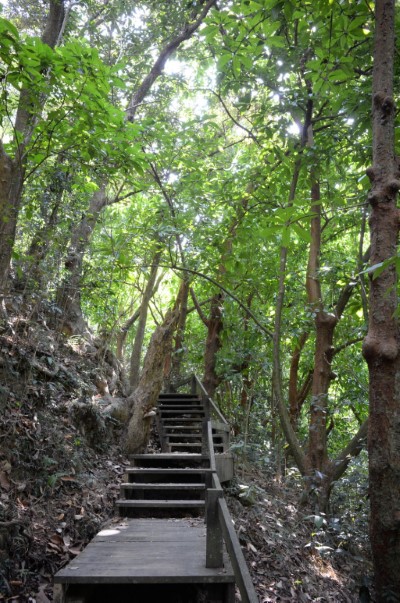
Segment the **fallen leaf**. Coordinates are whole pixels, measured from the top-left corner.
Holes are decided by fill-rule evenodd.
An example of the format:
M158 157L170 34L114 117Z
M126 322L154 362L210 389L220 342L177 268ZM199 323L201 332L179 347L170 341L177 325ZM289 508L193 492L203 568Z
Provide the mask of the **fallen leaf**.
M56 545L63 545L64 543L63 539L59 534L55 533L50 538L50 542Z
M11 484L5 472L1 470L0 475L0 485L4 490L9 491Z

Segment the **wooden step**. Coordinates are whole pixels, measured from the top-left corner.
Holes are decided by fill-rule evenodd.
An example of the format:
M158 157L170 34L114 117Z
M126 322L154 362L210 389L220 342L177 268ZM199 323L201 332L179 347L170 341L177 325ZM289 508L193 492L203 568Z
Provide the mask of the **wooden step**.
M195 453L180 454L176 453L170 453L143 454L133 455L130 458L133 463L134 467L139 467L182 468L197 467L202 463L207 466L209 461L207 456L201 454Z
M184 417L186 416L178 417L173 417L165 416L167 417L162 417L161 419L163 423L169 423L174 424L178 422L195 423L202 425L203 419L203 417Z
M206 476L212 471L209 467L187 468L168 468L164 469L160 468L136 467L127 470L127 475L130 483L148 483L152 482L161 484L162 483L169 483L173 482L178 483L198 483L206 480Z
M205 412L203 408L199 407L200 408L193 407L189 409L177 409L173 410L167 409L158 409L158 411L161 416L184 415L200 415L204 416Z
M158 405L158 410L161 411L172 411L185 412L195 410L200 410L204 411L204 406L200 404L184 405L168 405L160 404L162 405Z
M183 425L171 425L169 424L165 426L165 432L172 430L176 430L178 429L188 431L197 431L201 432L202 428L202 426L201 425L197 426Z
M118 499L115 504L119 507L134 507L157 508L186 508L197 507L201 508L205 506L205 500L140 500Z
M120 491L120 498L131 500L182 500L190 500L205 499L205 483L158 483L133 483L121 484Z
M196 451L201 451L202 449L202 444L200 443L192 443L186 442L178 443L174 442L170 442L169 441L168 446L170 448L171 452L178 452L182 451L186 452L190 450Z
M205 504L205 500L141 500L119 499L115 503L121 517L181 517L187 515L198 516L204 514Z
M189 483L185 482L181 483L174 482L164 483L128 483L130 482L120 484L120 488L124 490L140 489L145 490L153 490L157 489L164 490L205 490L205 483Z
M201 433L194 434L192 433L182 433L178 432L178 433L169 434L165 434L168 439L174 438L174 439L178 438L196 439L194 438L199 439L199 437L201 441Z
M200 398L197 394L185 393L171 392L165 393L166 392L159 394L159 399L166 400L171 399L175 399L179 400L184 399L200 399Z

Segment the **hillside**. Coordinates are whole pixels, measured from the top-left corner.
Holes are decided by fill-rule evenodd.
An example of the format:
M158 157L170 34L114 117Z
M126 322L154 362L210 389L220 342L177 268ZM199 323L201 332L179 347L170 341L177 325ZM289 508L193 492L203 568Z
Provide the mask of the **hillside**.
M99 342L73 338L68 340L53 331L48 325L51 321L48 307L41 307L34 300L28 303L16 300L2 320L0 339L2 355L1 373L0 458L0 600L9 601L47 603L52 597L52 575L80 552L85 545L113 515L113 506L127 461L121 452L123 426L107 414L111 402L126 393L122 371L115 359ZM227 490L230 508L236 522L236 529L245 550L261 602L306 601L355 602L363 579L370 574L366 530L366 502L358 497L364 487L361 473L357 474L333 497L334 515L328 519L314 517L299 505L300 483L297 475L291 471L278 481L268 460L251 464L238 457L236 478ZM150 446L158 447L154 436Z

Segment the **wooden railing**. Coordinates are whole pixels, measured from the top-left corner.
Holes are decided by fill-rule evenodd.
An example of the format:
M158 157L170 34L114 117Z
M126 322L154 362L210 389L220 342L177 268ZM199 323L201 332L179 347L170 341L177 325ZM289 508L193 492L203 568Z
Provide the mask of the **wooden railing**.
M240 591L242 603L258 603L258 598L237 536L233 525L233 521L224 498L222 487L217 473L213 437L213 426L210 416L203 422L203 454L209 457L211 474L206 492L206 567L211 568L223 567L223 560L224 542L228 553L235 576L236 583ZM218 415L221 424L228 426L226 419L208 396L202 385L200 383L202 395L206 396L210 407L210 415L214 412ZM199 380L195 375L191 384L196 384L196 389L193 393L198 393Z

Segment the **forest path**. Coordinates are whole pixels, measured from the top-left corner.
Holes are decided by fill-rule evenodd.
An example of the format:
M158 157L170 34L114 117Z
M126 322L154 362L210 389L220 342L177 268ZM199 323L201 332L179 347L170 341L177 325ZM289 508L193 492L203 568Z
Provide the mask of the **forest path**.
M219 517L219 502L223 496L215 464L214 448L223 458L227 447L226 431L220 432L217 425L213 429L207 400L196 394L174 394L160 394L157 412L157 421L163 453L133 455L132 465L127 471L127 480L121 486L121 496L116 503L120 517L99 533L80 555L55 575L54 599L55 603L102 603L114 599L122 603L130 601L161 600L173 603L198 603L206 601L217 603L233 603L235 599L235 572L241 588L247 579L242 576L244 562L226 505L221 512L222 522ZM224 524L229 544L231 563L222 536ZM256 602L255 592L242 601Z

